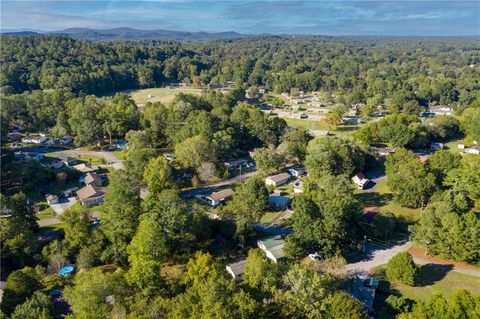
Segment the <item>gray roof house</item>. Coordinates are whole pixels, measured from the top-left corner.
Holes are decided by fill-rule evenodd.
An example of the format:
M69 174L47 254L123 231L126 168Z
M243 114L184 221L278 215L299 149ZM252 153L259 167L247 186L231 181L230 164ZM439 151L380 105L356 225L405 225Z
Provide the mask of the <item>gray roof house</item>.
M242 279L245 269L247 260L246 259L227 265L226 268L227 272L231 275L233 279L238 280Z
M211 206L217 206L222 203L232 198L234 194L233 190L231 189L225 189L217 192L213 192L210 196L207 196L207 199L211 202Z

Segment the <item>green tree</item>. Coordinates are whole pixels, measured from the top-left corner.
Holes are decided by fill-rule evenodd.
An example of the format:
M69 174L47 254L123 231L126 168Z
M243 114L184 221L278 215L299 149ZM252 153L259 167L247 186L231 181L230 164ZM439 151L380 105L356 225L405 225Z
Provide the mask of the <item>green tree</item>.
M440 150L429 156L428 161L428 165L430 169L435 175L439 184L441 185L444 179L451 170L460 166L461 155L450 152L449 150Z
M260 175L265 176L276 172L285 164L285 159L279 154L278 154L276 150L272 148L258 148L254 150L253 156L253 160L254 159Z
M148 187L151 192L158 193L165 189L170 188L174 185L172 179L172 170L170 165L166 159L162 156L158 156L160 157L150 159L145 169L144 174L144 178L147 182Z
M11 316L11 319L53 319L53 309L50 298L46 295L36 290L24 303L17 306Z
M126 247L131 240L135 233L139 222L139 217L141 213L140 200L140 190L132 187L130 178L123 170L113 172L110 176L110 180L109 191L105 198L105 202L103 206L102 222L101 227L111 244L111 248L116 262L123 265L126 264Z
M413 207L425 207L431 195L435 192L437 188L435 176L429 171L427 166L421 163L419 159L411 152L404 149L400 149L387 157L386 166L387 183L394 194L396 200L402 205Z
M460 167L449 170L443 184L450 187L453 192L467 196L474 202L475 207L480 207L480 157L473 154L468 154L463 156L460 162Z
M291 160L295 160L298 162L304 162L307 150L307 146L311 138L307 131L303 128L296 128L288 131L282 136L282 142L279 147L279 149L285 149L287 157Z
M463 112L462 117L461 123L464 131L467 136L467 140L472 141L476 140L479 141L480 139L480 125L477 123L480 123L480 108L479 107L475 108L468 108Z
M104 128L103 130L104 120L100 115L102 110L101 100L94 96L87 96L84 98L79 98L68 101L67 106L70 111L70 114L68 122L75 136L74 142L78 146L93 144L101 141L103 138Z
M128 131L136 129L139 124L139 114L137 106L131 98L126 94L122 93L118 93L112 98L108 98L102 110L100 116L104 118L103 126L105 131L109 136L110 144L112 143L112 137L123 138Z
M237 225L237 233L242 243L244 243L253 223L260 220L268 206L268 198L269 194L262 179L254 178L247 179L247 181L237 188L233 197L223 209L224 214L230 215L234 217Z
M63 292L63 296L70 306L76 318L85 319L94 319L111 318L113 307L110 303L106 302L107 296L113 296L117 302L120 302L120 291L124 285L122 272L118 270L110 274L107 274L98 269L87 271L82 271L76 274L72 286L66 286Z
M42 285L35 270L29 266L22 269L11 272L6 281L3 293L2 302L2 311L8 315L12 313L16 306L20 305L33 295L35 291L40 289Z
M64 229L65 237L64 242L70 251L74 252L78 252L81 246L85 245L86 242L90 235L89 232L89 227L91 223L91 217L90 212L83 206L78 207L73 207L67 210L59 216L59 219L64 225L63 231Z
M413 286L415 283L416 266L411 255L407 252L401 252L396 255L389 260L386 266L386 272L387 278L391 281L395 282L399 282L408 285Z
M36 249L36 242L34 233L38 228L35 215L24 193L18 193L9 197L0 194L1 210L3 214L12 216L0 218L0 239L2 243L2 251L1 255L3 267L22 267L32 262L32 257L35 257Z
M325 174L342 175L352 175L357 171L363 170L364 166L364 154L358 147L347 141L339 138L321 137L317 137L308 144L306 160L306 164L310 175L315 178L318 178Z
M276 265L272 263L267 260L264 253L258 249L251 249L248 251L248 255L244 273L243 276L243 281L252 288L259 289L263 291L269 291L275 288L277 280L277 272Z
M212 144L203 136L198 135L186 139L180 143L175 146L175 155L177 159L184 167L188 167L196 169L204 162L216 163L216 156L215 151Z
M329 298L328 303L327 309L328 318L336 319L337 318L353 318L357 319L368 318L368 316L363 304L357 300L347 293L342 291L340 291L333 294L333 296Z

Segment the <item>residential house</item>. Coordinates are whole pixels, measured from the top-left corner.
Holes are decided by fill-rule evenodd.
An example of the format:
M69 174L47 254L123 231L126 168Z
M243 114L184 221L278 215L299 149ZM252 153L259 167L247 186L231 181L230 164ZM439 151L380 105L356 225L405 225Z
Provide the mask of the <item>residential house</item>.
M224 165L227 170L235 170L240 168L247 167L250 165L248 159L231 159L231 160L224 162Z
M230 264L226 266L226 269L233 279L237 280L241 280L243 276L243 274L245 270L247 260L245 259L234 263Z
M277 187L287 183L290 178L290 175L287 173L281 173L279 174L267 177L265 180L266 185L271 185L275 187Z
M89 206L100 204L102 204L104 200L105 194L105 193L101 191L96 187L92 185L88 185L80 189L76 192L77 194L78 199L81 201L82 205Z
M49 205L56 204L58 204L59 200L58 196L54 195L48 195L46 198L47 201Z
M78 171L83 173L87 173L96 171L96 169L92 167L93 166L89 163L82 163L80 164L74 165L73 168Z
M51 162L48 165L49 168L54 169L59 169L63 167L64 165L64 163L60 160L55 160Z
M480 146L478 145L474 145L471 147L466 149L465 152L465 153L477 155L480 155Z
M298 166L297 166L287 169L288 173L292 176L297 178L305 174L306 171L304 166L302 165Z
M280 260L284 258L284 250L283 252L284 244L284 239L280 234L275 236L271 236L257 241L257 245L261 250L265 252L267 258L271 260L276 263Z
M374 278L364 278L356 277L353 282L350 292L352 296L361 302L369 313L373 313L373 305L375 297L376 290L379 284L378 280Z
M44 143L48 140L47 139L45 136L39 135L41 136L27 136L22 138L21 140L23 143L40 144Z
M454 112L453 108L449 106L437 106L429 109L430 113L432 113L436 115L452 115Z
M66 156L68 157L60 157L60 159L65 165L66 166L70 167L75 165L79 162L78 161L76 158L70 157Z
M430 149L435 150L443 150L444 146L444 144L443 143L435 142L431 142L430 145Z
M94 172L89 172L84 176L83 181L85 184L86 185L91 185L95 186L100 187L103 185L103 181L102 176L99 175Z
M217 192L213 192L210 196L205 197L210 201L210 205L214 207L219 205L224 202L227 201L232 198L234 193L232 189L225 189Z
M352 177L352 181L357 185L359 189L364 189L364 188L370 181L370 180L366 178L364 174L361 172L359 172Z
M457 145L457 148L460 149L465 149L465 144L461 143Z
M290 207L291 201L291 199L287 197L283 196L270 195L268 199L268 201L269 205L272 209L281 211L285 210Z
M313 107L325 107L326 105L327 104L317 101L311 101L307 103L308 106Z

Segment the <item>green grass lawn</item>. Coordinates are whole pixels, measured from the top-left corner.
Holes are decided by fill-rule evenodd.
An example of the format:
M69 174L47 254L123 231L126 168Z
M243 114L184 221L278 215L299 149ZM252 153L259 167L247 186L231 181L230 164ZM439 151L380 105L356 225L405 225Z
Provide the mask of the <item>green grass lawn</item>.
M272 222L272 220L281 212L266 212L262 217L260 221L262 223L268 224Z
M456 139L458 140L453 140L449 142L444 144L444 147L454 153L458 153L458 154L462 152L463 150L458 148L458 144L463 143L465 143L464 139Z
M190 87L180 87L171 89L169 88L154 88L135 90L125 92L130 95L137 105L143 105L148 102L152 102L168 103L172 101L178 93L184 93L200 95L204 90Z
M121 160L125 160L126 159L127 151L125 150L117 150L112 152L117 158Z
M302 127L308 130L328 130L327 126L323 124L319 121L305 120L301 119L283 118L287 123L289 126L296 127Z
M39 212L37 215L37 217L40 219L38 220L48 219L52 218L56 216L56 214L51 207L47 205L47 207ZM46 202L45 203L46 205Z
M480 294L480 278L452 271L448 269L430 265L425 265L418 268L415 287L396 283L391 283L390 288L397 291L405 297L418 301L423 301L427 300L433 295L437 293L441 293L448 299L456 290L463 289L467 290L475 294ZM385 280L384 269L384 265L375 270L375 273L378 278Z

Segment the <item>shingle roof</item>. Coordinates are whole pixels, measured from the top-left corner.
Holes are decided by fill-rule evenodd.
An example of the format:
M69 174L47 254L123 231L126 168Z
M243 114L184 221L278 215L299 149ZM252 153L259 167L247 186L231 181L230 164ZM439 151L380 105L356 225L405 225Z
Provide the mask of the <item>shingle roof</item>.
M281 173L279 174L267 177L269 179L276 183L281 181L286 180L290 178L290 175L287 173Z
M97 189L97 188L92 185L89 185L81 189L76 192L80 200L82 200L97 196L103 195L103 193Z
M218 192L213 192L210 196L211 199L215 201L220 200L233 196L234 193L232 189L225 189Z
M244 260L238 261L238 262L227 265L227 267L231 269L231 270L235 275L236 276L243 274L245 269L247 260L246 259Z
M84 180L85 184L87 185L98 182L99 180L101 183L101 177L98 175L94 173L87 173Z

